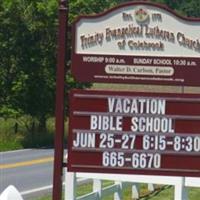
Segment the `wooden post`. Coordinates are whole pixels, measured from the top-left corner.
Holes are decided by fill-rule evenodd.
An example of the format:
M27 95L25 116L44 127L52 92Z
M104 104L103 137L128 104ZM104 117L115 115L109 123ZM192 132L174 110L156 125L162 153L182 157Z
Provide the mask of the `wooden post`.
M93 192L97 192L98 194L98 199L102 199L102 180L98 179L94 179L93 182Z
M185 177L179 177L177 179L179 178L179 180L178 184L177 184L174 186L175 188L174 200L188 200L188 196L187 189L185 186Z
M65 81L65 77L66 49L67 27L67 23L68 19L67 0L60 0L59 5L59 23L58 34L57 55L57 65L56 86L56 130L55 141L54 166L53 187L53 200L61 200L62 194L62 181L63 161L63 154L64 146L63 142L64 138L64 105Z
M123 184L121 181L115 181L115 184L118 184L118 189L114 194L114 200L122 200L122 196Z
M76 200L76 196L77 180L76 173L72 172L67 172L66 168L65 171L65 195L64 199L67 200Z
M153 184L152 183L148 183L148 190L149 192L153 192L155 189Z
M138 183L134 183L132 186L132 199L139 199L140 195L140 184Z

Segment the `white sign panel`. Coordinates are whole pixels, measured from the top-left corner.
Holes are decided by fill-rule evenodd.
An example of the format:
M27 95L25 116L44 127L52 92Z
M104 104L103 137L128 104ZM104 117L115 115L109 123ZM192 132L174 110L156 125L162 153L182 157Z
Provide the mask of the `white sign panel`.
M158 56L177 56L196 57L200 56L200 22L188 21L176 16L170 12L153 6L145 5L139 6L127 6L116 10L106 15L104 15L98 18L88 18L80 19L76 25L76 47L75 49L76 53L90 54L125 55L144 55L151 56L149 55Z

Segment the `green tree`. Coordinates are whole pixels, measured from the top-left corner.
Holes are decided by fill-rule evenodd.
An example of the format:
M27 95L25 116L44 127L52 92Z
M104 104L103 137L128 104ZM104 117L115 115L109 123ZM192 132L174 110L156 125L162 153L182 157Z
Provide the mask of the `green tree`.
M46 118L54 113L55 97L55 84L57 28L58 22L57 18L58 8L58 1L54 0L4 0L0 2L0 89L0 115L10 115L27 114L39 120L41 129L45 129L45 124ZM112 7L121 3L128 2L127 0L69 0L69 17L70 25L79 15L88 14L94 14L102 12ZM163 3L182 14L186 16L200 17L200 2L195 0L151 0L154 2ZM85 87L90 85L84 84L76 83L70 74L67 77L67 91L72 87Z
M54 115L55 99L56 57L57 34L58 20L58 1L52 0L5 0L0 2L0 84L0 115L16 117L20 115L30 115L33 119L37 119L39 122L39 127L41 131L45 131L45 127L47 116ZM67 90L72 87L85 87L90 85L88 84L81 84L75 82L71 75L67 75Z
M1 7L0 18L1 29L0 38L0 54L1 58L0 69L0 90L1 96L0 100L1 106L1 110L5 115L6 111L6 107L21 113L30 115L39 119L41 129L45 128L46 115L54 113L55 83L55 60L57 17L57 2L53 0L44 1L40 0L30 1L32 0L7 0L0 2L0 9Z
M92 14L96 14L104 11L118 4L118 0L83 0L70 0L69 3L69 19L70 23L77 17L80 15Z
M200 17L200 2L195 0L152 0L153 2L160 3L167 5L170 8L174 10L180 14L184 16L191 17Z

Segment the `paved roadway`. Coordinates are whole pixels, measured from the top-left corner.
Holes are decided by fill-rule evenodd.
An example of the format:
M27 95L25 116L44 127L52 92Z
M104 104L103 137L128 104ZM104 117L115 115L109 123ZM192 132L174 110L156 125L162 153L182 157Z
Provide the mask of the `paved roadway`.
M0 152L0 194L7 186L11 184L15 186L23 195L23 199L35 199L37 196L51 191L52 184L53 178L53 149L25 149L27 150L22 150L10 152Z

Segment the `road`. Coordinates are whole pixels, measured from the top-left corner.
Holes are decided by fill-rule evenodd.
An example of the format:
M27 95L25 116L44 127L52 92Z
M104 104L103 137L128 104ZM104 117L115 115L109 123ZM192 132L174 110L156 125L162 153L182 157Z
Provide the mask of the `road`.
M53 178L53 149L28 149L24 150L15 151L7 152L1 152L0 155L0 194L7 186L13 184L22 194L24 199L35 199L37 196L51 191L52 184Z

